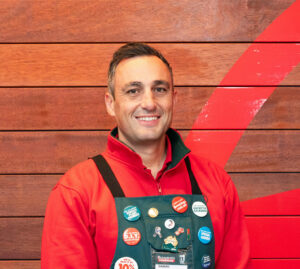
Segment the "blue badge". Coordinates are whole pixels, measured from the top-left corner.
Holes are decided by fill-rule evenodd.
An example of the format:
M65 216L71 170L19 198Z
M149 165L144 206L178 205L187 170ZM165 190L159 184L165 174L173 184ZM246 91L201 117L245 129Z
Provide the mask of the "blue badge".
M211 264L211 257L208 255L203 255L201 259L201 262L202 268L210 268Z
M201 243L206 244L210 243L212 239L212 233L210 229L208 227L204 226L205 227L201 227L198 232L198 237Z
M135 206L130 205L126 207L123 212L124 218L129 221L136 221L140 218L141 214L141 213L138 207L136 206Z

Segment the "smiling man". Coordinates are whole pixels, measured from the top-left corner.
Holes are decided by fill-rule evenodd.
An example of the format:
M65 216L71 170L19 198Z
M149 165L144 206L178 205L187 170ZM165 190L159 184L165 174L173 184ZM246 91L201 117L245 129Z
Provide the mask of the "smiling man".
M102 154L77 165L66 173L51 192L45 218L42 247L42 268L69 268L160 269L185 269L208 268L230 269L247 268L249 260L249 240L236 191L230 178L224 170L194 154L184 145L179 134L170 128L175 100L176 92L173 87L172 69L166 59L155 49L147 45L139 43L129 43L115 52L109 68L108 81L109 90L105 96L107 112L116 119L117 126L108 137L107 148Z

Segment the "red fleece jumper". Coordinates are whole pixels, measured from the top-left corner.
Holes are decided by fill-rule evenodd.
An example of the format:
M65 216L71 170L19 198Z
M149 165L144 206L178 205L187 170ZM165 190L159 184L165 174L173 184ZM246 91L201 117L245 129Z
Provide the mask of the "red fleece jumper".
M118 131L114 129L108 139L107 147L103 155L111 167L123 190L126 197L135 197L176 194L191 194L190 179L183 159L188 155L191 163L191 167L199 186L207 200L207 204L213 224L215 241L215 257L217 269L237 269L248 268L249 256L250 251L248 235L236 190L229 176L223 169L208 161L190 152L184 145L178 133L170 128L167 133L168 137L167 141L168 146L167 157L163 168L158 174L156 179L152 176L151 171L144 166L139 155L119 141L116 137ZM118 225L114 199L92 159L78 164L67 172L53 189L48 202L45 218L42 245L42 269L78 268L79 269L110 268L116 247L118 231Z

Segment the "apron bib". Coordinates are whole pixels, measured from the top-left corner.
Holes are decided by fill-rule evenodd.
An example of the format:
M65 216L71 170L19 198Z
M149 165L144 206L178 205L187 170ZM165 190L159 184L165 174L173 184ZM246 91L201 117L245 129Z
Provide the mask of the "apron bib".
M118 234L117 245L111 267L111 269L185 269L211 268L215 268L214 243L213 227L209 212L204 198L192 172L188 156L185 160L191 182L192 190L192 195L166 195L129 198L125 197L122 189L105 159L100 155L93 158L102 176L110 190L114 198L118 217Z

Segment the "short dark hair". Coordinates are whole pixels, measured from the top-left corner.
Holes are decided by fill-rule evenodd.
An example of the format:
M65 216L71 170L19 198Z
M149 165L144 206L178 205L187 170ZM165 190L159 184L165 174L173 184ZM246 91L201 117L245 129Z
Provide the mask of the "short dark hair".
M136 57L141 56L155 56L162 60L163 63L165 63L169 70L171 75L172 83L173 81L173 76L172 69L170 65L163 55L157 50L150 46L146 44L142 43L134 42L133 42L125 44L116 51L115 52L109 66L108 75L108 89L111 95L114 97L114 78L116 69L118 65L122 60Z

